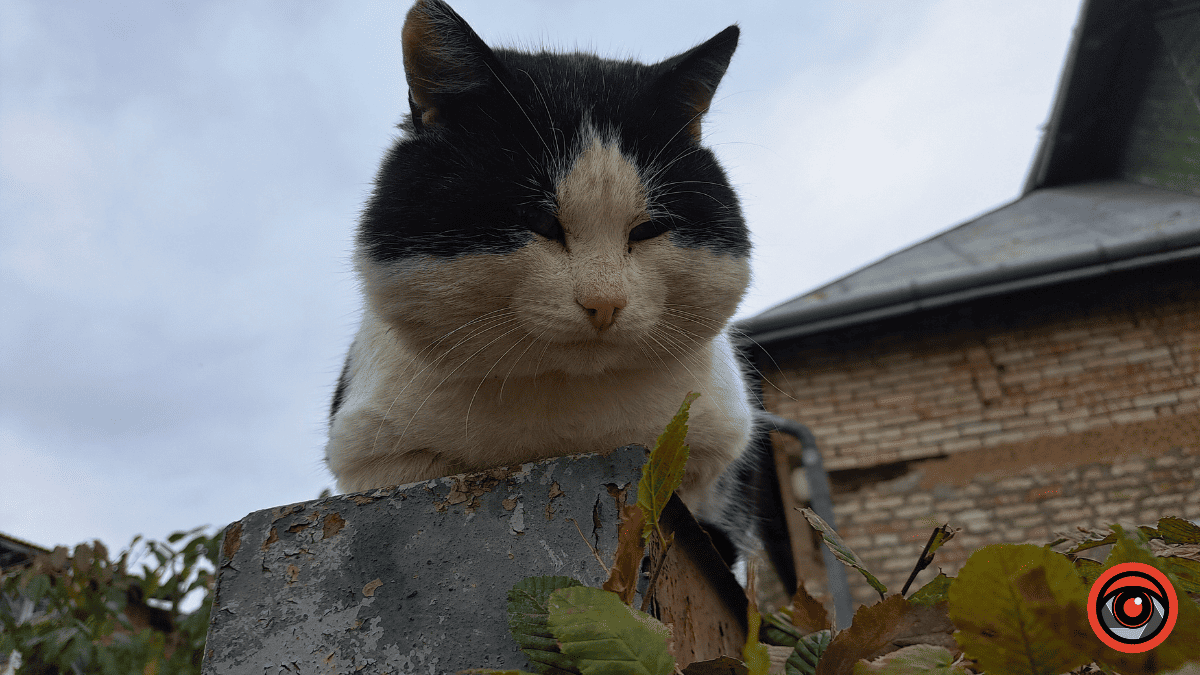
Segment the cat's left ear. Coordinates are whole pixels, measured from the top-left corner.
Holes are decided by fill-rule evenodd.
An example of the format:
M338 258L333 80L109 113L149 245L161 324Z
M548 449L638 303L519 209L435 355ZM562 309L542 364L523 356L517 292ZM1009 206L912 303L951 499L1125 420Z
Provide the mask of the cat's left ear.
M488 88L503 69L490 49L460 15L441 0L418 0L408 13L402 32L403 57L413 124L418 131L424 127L442 125L453 116L453 106L466 96Z
M659 66L665 69L659 80L659 91L667 97L668 104L684 115L686 130L695 141L699 143L701 136L701 118L707 111L718 86L726 71L732 56L737 46L740 30L736 24L730 26L699 46L662 62Z

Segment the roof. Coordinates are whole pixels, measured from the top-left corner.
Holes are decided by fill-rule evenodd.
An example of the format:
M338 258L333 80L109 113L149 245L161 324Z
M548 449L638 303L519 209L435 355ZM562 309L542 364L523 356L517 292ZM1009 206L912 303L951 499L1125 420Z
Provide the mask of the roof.
M831 283L740 322L737 327L762 344L981 298L1200 256L1200 3L1133 0L1090 0L1084 3L1044 138L1036 154L1023 195L1015 201L898 252Z
M22 565L26 563L39 553L47 554L51 552L48 549L14 537L0 533L0 569L5 569L17 565Z
M1038 190L1010 204L894 254L838 280L743 321L738 327L763 343L1000 294L1188 258L1200 258L1200 198L1119 180L1109 180Z

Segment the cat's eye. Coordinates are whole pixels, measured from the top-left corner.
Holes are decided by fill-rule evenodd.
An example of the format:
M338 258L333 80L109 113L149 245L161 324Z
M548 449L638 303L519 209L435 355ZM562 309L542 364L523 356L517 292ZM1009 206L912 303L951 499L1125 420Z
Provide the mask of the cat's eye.
M634 227L630 232L628 238L630 242L644 241L661 235L668 231L669 227L665 224L659 221L650 220L642 223Z
M539 210L528 212L526 221L528 229L542 236L565 245L565 233L560 222L554 214L544 211Z

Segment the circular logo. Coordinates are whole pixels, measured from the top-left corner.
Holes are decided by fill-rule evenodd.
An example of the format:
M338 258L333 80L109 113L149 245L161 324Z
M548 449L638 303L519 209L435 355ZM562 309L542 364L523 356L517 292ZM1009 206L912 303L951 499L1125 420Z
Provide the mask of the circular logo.
M1124 653L1139 653L1147 651L1161 644L1171 632L1177 620L1178 602L1175 590L1165 575L1151 565L1130 562L1116 565L1103 573L1091 587L1088 605L1088 616L1094 632L1107 646Z

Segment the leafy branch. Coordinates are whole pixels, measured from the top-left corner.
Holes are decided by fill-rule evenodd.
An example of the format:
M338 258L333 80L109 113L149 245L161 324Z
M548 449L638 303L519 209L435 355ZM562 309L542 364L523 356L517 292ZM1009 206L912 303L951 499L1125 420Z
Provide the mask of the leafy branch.
M668 535L663 531L660 521L662 512L673 494L681 486L687 462L690 456L690 447L685 443L690 406L701 394L689 391L675 416L657 439L638 485L638 504L642 513L642 541L652 533L657 539L658 553L641 606L641 611L647 611L655 588L673 542L673 535Z
M114 560L110 560L107 548L100 542L78 544L72 552L62 546L47 554L38 554L26 567L6 569L0 579L0 656L15 654L22 666L17 672L97 673L119 675L134 672L199 673L208 626L220 532L209 535L201 528L170 535L166 542L146 541L141 547L139 536ZM199 606L189 612L182 606L190 595Z

